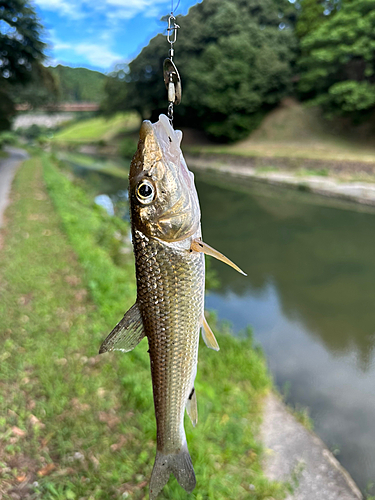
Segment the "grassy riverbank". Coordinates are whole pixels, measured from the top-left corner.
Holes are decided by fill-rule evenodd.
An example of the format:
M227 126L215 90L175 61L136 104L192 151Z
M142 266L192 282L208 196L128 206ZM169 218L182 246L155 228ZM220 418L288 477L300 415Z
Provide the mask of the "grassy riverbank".
M81 120L71 124L64 128L55 135L52 141L53 144L66 144L71 145L88 144L112 141L118 135L132 130L138 127L140 119L135 113L119 113L109 118L100 116L86 120Z
M133 260L127 250L127 225L120 220L111 218L99 207L94 206L81 189L70 182L47 157L34 157L21 168L15 180L0 256L0 335L3 347L0 357L0 496L11 498L77 499L145 498L155 453L155 426L146 340L127 355L116 353L97 356L99 344L134 301L135 291ZM195 430L186 420L187 437L197 476L197 488L189 498L206 499L283 498L284 487L264 478L261 466L262 449L257 439L263 396L271 385L263 358L250 339L240 342L232 338L225 329L216 331L221 350L218 354L201 345L197 383L199 423ZM159 498L188 498L172 478Z
M303 160L351 162L375 163L375 149L373 143L373 130L368 130L364 125L355 127L340 120L329 121L323 118L321 111L317 108L307 107L292 99L287 99L265 117L259 127L247 138L234 144L214 144L202 141L198 146L192 140L188 146L189 152L222 155L229 155L240 158L266 158L272 161L284 158L290 159L290 165L303 165Z

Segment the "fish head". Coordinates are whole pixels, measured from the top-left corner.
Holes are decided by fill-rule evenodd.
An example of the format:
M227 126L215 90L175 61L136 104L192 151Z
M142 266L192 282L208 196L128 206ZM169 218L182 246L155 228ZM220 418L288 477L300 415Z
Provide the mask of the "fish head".
M129 181L129 196L131 208L131 216L134 227L149 237L154 237L169 242L184 240L196 233L200 225L200 211L198 197L194 183L194 176L188 169L180 148L182 132L174 130L166 116L160 114L158 122L153 124L149 121L144 121L141 126L138 147L130 166Z

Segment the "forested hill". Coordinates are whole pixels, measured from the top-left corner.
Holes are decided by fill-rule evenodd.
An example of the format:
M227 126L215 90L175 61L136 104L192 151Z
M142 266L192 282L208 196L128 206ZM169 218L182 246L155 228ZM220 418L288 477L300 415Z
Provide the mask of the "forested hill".
M59 99L63 102L95 102L100 103L104 96L104 84L106 77L105 75L97 71L93 71L85 68L75 68L59 65L57 66L48 68L56 79L56 82L59 89Z

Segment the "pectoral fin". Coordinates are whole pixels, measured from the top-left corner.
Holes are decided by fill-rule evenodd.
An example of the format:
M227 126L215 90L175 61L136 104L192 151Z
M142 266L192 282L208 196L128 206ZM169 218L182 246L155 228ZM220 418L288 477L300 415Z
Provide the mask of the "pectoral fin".
M192 240L191 249L192 251L201 252L207 255L209 255L227 264L242 274L248 276L240 268L229 259L222 254L205 243L199 239Z
M127 312L123 318L115 327L102 344L99 351L99 354L110 351L117 350L124 352L131 351L145 336L142 318L140 312L139 308L136 302Z
M193 387L190 394L186 404L186 410L189 417L192 423L193 427L195 427L197 423L198 419L197 402L195 388Z
M204 313L202 316L202 327L203 325L202 333L202 337L207 347L208 347L216 351L219 351L220 349L216 339L212 331L205 318Z

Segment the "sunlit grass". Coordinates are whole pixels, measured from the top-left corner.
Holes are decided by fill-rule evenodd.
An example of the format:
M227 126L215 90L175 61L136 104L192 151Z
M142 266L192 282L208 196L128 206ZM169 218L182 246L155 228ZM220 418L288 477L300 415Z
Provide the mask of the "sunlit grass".
M119 113L114 116L109 118L101 117L92 118L87 120L81 120L68 126L56 134L53 139L53 142L62 143L94 143L100 141L109 141L119 134L125 132L132 130L138 127L140 120L137 114L133 113Z
M311 159L331 161L340 160L348 161L375 162L375 150L368 148L362 148L357 145L349 145L344 146L336 143L333 139L331 142L310 144L302 142L301 143L266 141L258 142L254 141L255 142L241 143L234 145L215 145L184 148L189 152L193 153L220 154L228 154L241 157L258 157L281 158Z
M146 341L126 355L115 353L97 356L99 344L135 299L134 267L132 258L121 250L128 227L123 221L111 218L91 202L80 188L72 184L48 159L32 158L18 171L13 191L13 203L7 213L8 225L4 235L4 247L0 253L0 334L2 345L0 356L0 493L25 492L46 500L146 498L155 452L155 425L149 364ZM250 336L241 342L231 337L226 327L222 332L215 331L222 351L215 353L201 345L196 387L198 395L199 423L195 430L186 420L187 437L199 484L190 497L172 479L161 495L160 499L249 499L283 498L285 487L265 479L261 465L262 450L257 438L261 414L261 400L271 385L262 354L254 347Z

